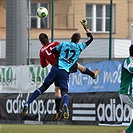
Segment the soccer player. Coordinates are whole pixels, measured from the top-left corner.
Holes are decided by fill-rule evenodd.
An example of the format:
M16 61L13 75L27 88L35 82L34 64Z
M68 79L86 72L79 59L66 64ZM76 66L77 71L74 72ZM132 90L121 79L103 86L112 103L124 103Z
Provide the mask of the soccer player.
M52 51L55 55L59 53L58 52L60 53L58 58L56 62L52 67L51 70L48 75L45 79L43 85L39 88L35 90L29 99L25 104L23 109L22 114L26 114L28 107L29 104L41 94L46 91L51 84L58 81L61 92L63 99L64 117L66 119L70 118L69 117L68 102L69 102L68 89L68 83L67 85L69 78L69 74L77 70L77 66L78 64L76 63L81 52L91 43L93 39L92 35L87 27L86 23L87 21L85 20L83 21L81 21L81 23L84 27L86 31L87 35L88 38L82 43L79 43L81 37L79 33L74 33L71 38L71 42L63 42L56 46ZM48 64L47 60L46 63L47 64Z
M44 33L41 33L39 36L40 43L43 45L41 49L40 50L40 63L43 68L47 66L49 64L51 64L53 66L57 59L59 55L58 51L56 54L52 54L51 51L55 46L59 45L59 42L49 42L48 36ZM60 90L59 88L59 84L55 82L55 96L56 112L56 120L58 120L60 116L60 115L62 112L60 108L60 104L62 99L61 96ZM78 63L76 63L78 64L74 66L76 66L75 68L76 70L73 71L73 70L70 72L76 72L77 70L78 67L78 69L81 73L86 74L90 76L94 79L96 79L97 75L98 75L98 71L97 69L93 72L92 72L87 68L86 68Z
M128 104L131 108L132 110L133 108L133 104L132 89L133 85L132 87L133 73L133 45L131 45L129 49L129 52L130 56L123 61L121 75L121 81L119 93L120 98L124 103ZM129 126L126 130L122 131L122 133L132 133L133 131L133 118L131 118L131 122Z
M51 51L55 46L59 45L59 42L49 42L48 36L44 33L42 33L39 35L39 39L42 45L43 45L41 49L40 50L40 63L43 68L47 66L49 64L51 64L53 66L57 59L59 55L59 53L56 54L52 54ZM56 120L58 120L60 116L61 112L60 106L59 106L62 99L61 96L60 90L58 86L58 83L55 82L55 96L56 112L57 112L56 115ZM93 79L96 79L98 72L97 68L94 72L92 72L87 68L86 68L78 63L77 64L76 68L77 66L79 70L79 71L84 74L90 75ZM76 69L74 72L77 71Z

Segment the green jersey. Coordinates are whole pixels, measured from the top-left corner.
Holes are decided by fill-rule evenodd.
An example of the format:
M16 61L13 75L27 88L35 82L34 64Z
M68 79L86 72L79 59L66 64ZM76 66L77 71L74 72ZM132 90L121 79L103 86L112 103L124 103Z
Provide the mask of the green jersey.
M121 94L125 94L130 95L132 94L132 84L133 74L132 76L133 72L133 59L130 57L129 57L125 59L122 65L121 77L121 81L119 93Z

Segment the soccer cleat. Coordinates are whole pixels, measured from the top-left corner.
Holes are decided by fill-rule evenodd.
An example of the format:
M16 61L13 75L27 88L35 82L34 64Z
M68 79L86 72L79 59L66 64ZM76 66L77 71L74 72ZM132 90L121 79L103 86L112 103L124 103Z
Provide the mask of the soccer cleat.
M62 112L60 109L58 113L56 113L55 119L58 120L61 118Z
M124 130L120 133L126 133L126 131Z
M98 69L95 69L94 71L94 75L93 79L96 79L98 74L99 74L99 73Z
M68 119L69 117L69 113L68 106L66 105L64 105L63 108L64 113L63 114L64 119Z
M26 115L27 114L28 106L29 105L25 104L23 109L21 113L22 115Z

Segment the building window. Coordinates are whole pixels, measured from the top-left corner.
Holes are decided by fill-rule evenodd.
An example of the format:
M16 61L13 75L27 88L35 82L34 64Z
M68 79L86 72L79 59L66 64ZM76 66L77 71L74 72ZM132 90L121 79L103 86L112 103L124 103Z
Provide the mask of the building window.
M40 6L45 7L48 9L49 8L49 4L47 3L31 3L31 28L49 28L49 25L48 21L49 23L48 15L46 18L40 19L41 18L37 17L36 13L36 9L37 11L38 7L42 7Z
M86 4L86 18L89 22L88 25L89 27L92 32L109 32L110 22L110 5L105 5L99 4L95 5L94 3L94 5L90 4ZM112 15L112 31L114 31L114 7L113 5L112 10L113 14Z

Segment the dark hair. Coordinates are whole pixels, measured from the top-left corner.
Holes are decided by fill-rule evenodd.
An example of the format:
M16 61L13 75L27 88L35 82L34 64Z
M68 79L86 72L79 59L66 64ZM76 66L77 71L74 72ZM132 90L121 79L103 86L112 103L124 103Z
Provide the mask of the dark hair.
M77 43L81 38L81 37L80 33L74 33L71 38L71 42Z
M47 44L49 41L48 36L44 33L42 33L39 35L39 39L43 44Z
M133 45L131 45L129 49L130 56L133 56Z

